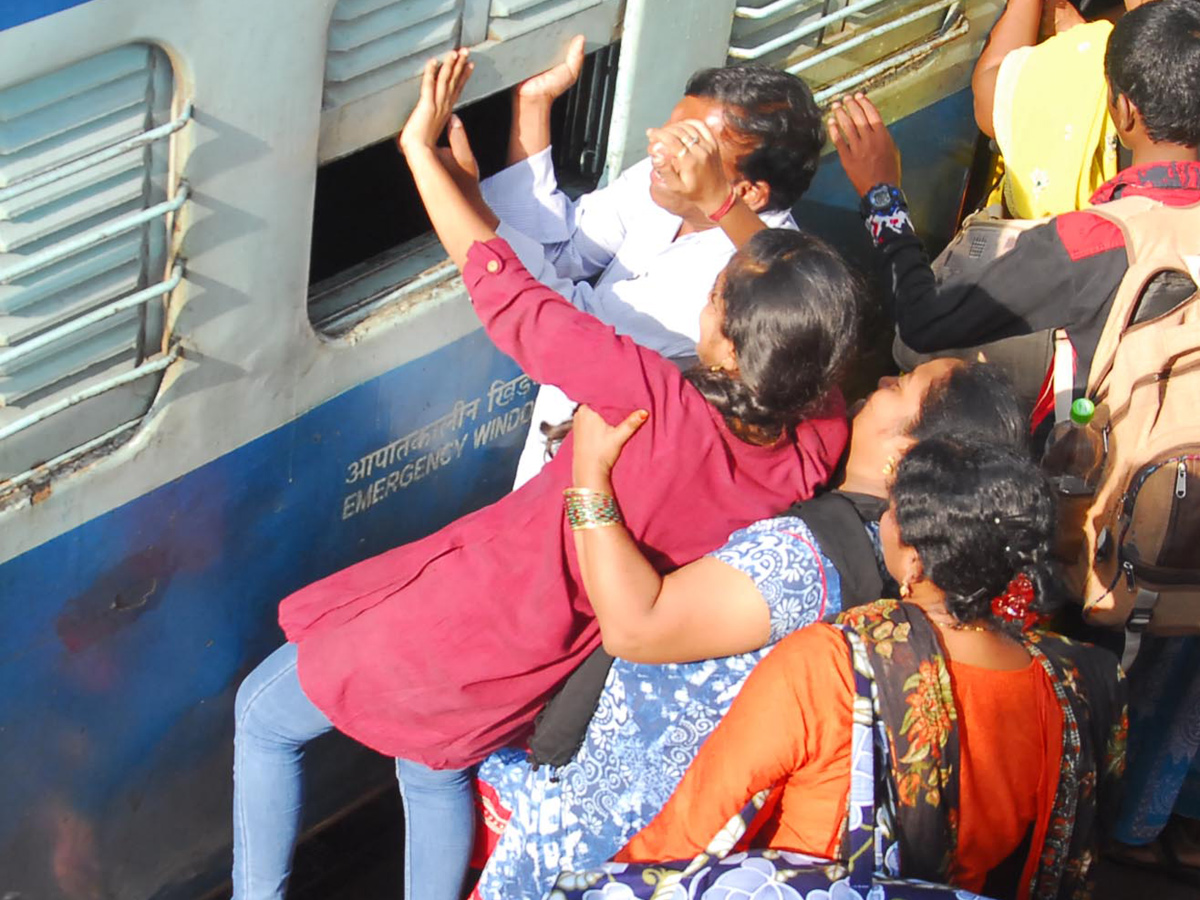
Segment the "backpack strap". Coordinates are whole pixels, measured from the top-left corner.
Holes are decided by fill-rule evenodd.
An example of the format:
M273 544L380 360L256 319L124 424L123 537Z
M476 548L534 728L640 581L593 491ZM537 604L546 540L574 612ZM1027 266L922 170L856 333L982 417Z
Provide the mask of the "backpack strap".
M1148 628L1153 616L1154 609L1160 598L1159 592L1149 590L1139 585L1137 595L1124 629L1124 645L1120 663L1122 670L1128 672L1139 653L1142 636Z
M866 519L852 500L840 491L828 491L813 498L793 504L782 515L799 517L809 528L823 553L833 564L839 575L841 588L840 604L842 610L876 601L882 596L883 580L880 574L874 546L864 526L866 520L876 520L886 506L884 501L878 501L878 511L870 510Z
M1189 271L1195 281L1200 281L1200 259L1185 252L1186 246L1194 246L1200 222L1200 203L1183 206L1168 206L1145 196L1130 196L1087 209L1088 213L1109 221L1122 231L1128 260L1128 270L1118 289L1099 340L1088 375L1088 390L1093 393L1104 380L1114 363L1121 338L1131 324L1138 305L1150 280L1172 264Z
M1054 342L1052 376L1052 387L1054 398L1054 419L1055 423L1065 421L1069 418L1071 405L1074 399L1074 380L1076 364L1076 354L1065 329L1059 328L1054 331Z

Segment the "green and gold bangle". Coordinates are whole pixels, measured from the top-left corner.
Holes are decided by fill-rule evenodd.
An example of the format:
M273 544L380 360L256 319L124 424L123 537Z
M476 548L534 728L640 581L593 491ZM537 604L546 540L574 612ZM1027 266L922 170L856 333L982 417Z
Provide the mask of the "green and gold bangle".
M614 497L606 493L585 488L569 488L564 490L565 510L569 525L573 531L597 528L623 524L623 519Z

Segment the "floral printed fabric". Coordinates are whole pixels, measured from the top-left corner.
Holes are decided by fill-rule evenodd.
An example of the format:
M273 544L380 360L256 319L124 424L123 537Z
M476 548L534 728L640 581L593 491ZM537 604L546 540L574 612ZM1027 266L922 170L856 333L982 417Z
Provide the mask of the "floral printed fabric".
M556 770L531 768L523 752L512 748L493 754L480 767L479 779L491 786L511 815L479 882L476 895L484 900L544 897L561 870L583 870L608 860L661 810L706 738L726 712L750 671L767 652L767 648L751 653L687 664L644 665L615 660L581 749L570 763ZM807 525L795 517L759 521L737 532L712 556L752 577L770 610L771 642L840 608L840 578L829 560L821 554ZM878 526L872 522L866 527L877 545Z
M1111 653L1049 632L1033 631L1027 635L1026 646L1053 681L1064 715L1062 767L1051 821L1029 895L1035 900L1085 900L1093 895L1091 864L1100 832L1110 833L1116 815L1124 769L1128 730L1127 689L1124 676Z
M890 798L894 798L895 827L899 835L899 853L907 876L938 882L946 882L957 845L955 826L959 797L958 772L959 749L956 706L953 697L949 672L936 631L918 608L892 599L846 611L836 622L862 638L878 695L879 719L884 725L890 765L879 767L888 774Z

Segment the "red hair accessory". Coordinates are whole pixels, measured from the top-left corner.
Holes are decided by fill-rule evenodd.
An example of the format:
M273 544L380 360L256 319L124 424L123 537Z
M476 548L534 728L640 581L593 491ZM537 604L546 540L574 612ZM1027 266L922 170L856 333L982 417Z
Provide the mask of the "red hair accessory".
M1035 587L1026 573L1020 572L1010 581L1003 593L993 598L991 602L991 613L997 618L1007 623L1019 623L1023 631L1038 623L1040 616L1030 608L1035 597Z

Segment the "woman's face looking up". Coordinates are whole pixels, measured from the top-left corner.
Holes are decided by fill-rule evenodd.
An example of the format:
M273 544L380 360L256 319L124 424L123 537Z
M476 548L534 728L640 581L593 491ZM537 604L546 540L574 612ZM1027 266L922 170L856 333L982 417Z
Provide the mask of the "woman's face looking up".
M926 394L931 386L963 363L955 359L937 359L918 366L912 372L897 376L886 376L880 379L876 390L869 395L863 405L853 417L853 430L875 435L887 435L899 433L918 417Z
M929 389L963 363L952 359L939 359L921 365L908 374L881 378L877 390L869 395L852 418L850 445L846 466L847 475L861 487L865 483L876 483L874 490L885 488L886 484L878 484L881 472L885 475L890 472L911 443L907 433L920 412Z

